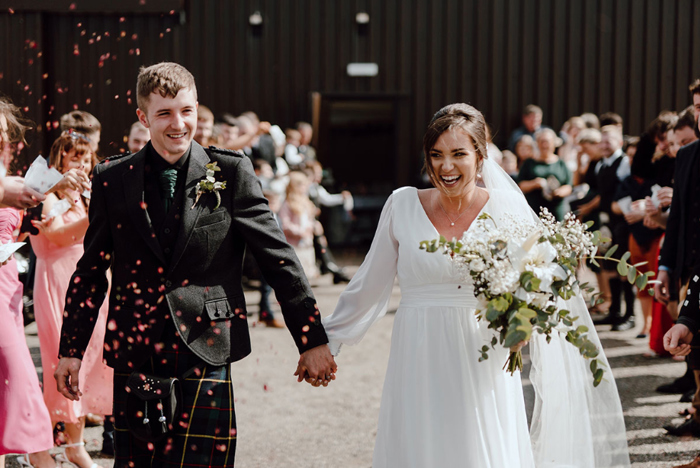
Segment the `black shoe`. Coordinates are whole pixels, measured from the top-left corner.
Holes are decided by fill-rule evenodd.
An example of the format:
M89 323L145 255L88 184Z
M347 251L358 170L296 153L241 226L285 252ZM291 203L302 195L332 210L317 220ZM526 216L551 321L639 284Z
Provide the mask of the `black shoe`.
M695 392L696 387L694 380L687 379L679 378L668 384L661 385L655 390L660 393L677 394L685 393L691 391Z
M336 272L333 275L333 283L336 284L342 283L346 283L350 282L351 278L341 270Z
M595 325L611 325L616 323L620 321L621 317L617 314L613 312L609 312L609 313L603 316L599 317L592 317Z
M115 453L114 450L114 431L104 431L103 434L103 443L101 451L102 454L108 456L113 457Z
M685 403L690 403L692 402L696 392L696 388L683 393L679 401Z
M700 423L696 422L693 418L687 420L678 426L668 425L663 428L671 435L680 436L687 435L691 435L700 438Z
M613 331L625 331L634 328L635 324L634 320L635 319L631 318L615 324L614 323L611 329Z

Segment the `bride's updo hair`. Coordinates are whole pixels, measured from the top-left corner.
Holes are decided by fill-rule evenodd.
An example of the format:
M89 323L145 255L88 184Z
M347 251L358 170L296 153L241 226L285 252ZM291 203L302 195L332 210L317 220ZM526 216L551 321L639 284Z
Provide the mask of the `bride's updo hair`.
M434 115L429 124L423 140L423 148L425 156L423 169L428 175L432 183L437 187L438 182L430 161L430 153L439 138L445 132L460 126L470 137L477 153L478 161L477 169L480 173L483 163L487 156L486 124L482 113L472 106L464 103L456 103L445 106Z

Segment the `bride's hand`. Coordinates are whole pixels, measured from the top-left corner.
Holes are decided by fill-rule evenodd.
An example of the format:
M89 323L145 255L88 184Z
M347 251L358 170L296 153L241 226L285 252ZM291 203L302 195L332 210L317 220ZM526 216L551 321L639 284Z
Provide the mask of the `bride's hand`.
M526 340L519 342L517 345L510 347L510 351L512 352L516 352L520 351L523 347L527 345L530 342L527 340Z

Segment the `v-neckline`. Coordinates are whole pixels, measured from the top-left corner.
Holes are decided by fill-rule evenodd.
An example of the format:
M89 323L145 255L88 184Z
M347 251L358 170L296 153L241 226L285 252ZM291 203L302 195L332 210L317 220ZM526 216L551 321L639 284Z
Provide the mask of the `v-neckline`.
M418 194L418 188L412 187L414 191L415 196L418 202L419 209L420 211L434 231L436 233L440 236L444 237L435 226L432 221L429 217L424 207ZM469 226L463 233L468 232L482 213L490 201L490 195L486 202L479 211L474 219Z

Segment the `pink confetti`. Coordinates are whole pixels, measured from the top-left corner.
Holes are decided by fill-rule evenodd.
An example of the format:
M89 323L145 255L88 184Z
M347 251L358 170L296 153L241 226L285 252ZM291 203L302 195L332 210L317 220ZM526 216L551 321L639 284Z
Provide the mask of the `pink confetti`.
M74 44L74 46L73 55L77 56L80 55L79 48L78 44Z
M69 10L75 10L76 8L76 3L71 3L69 7Z

